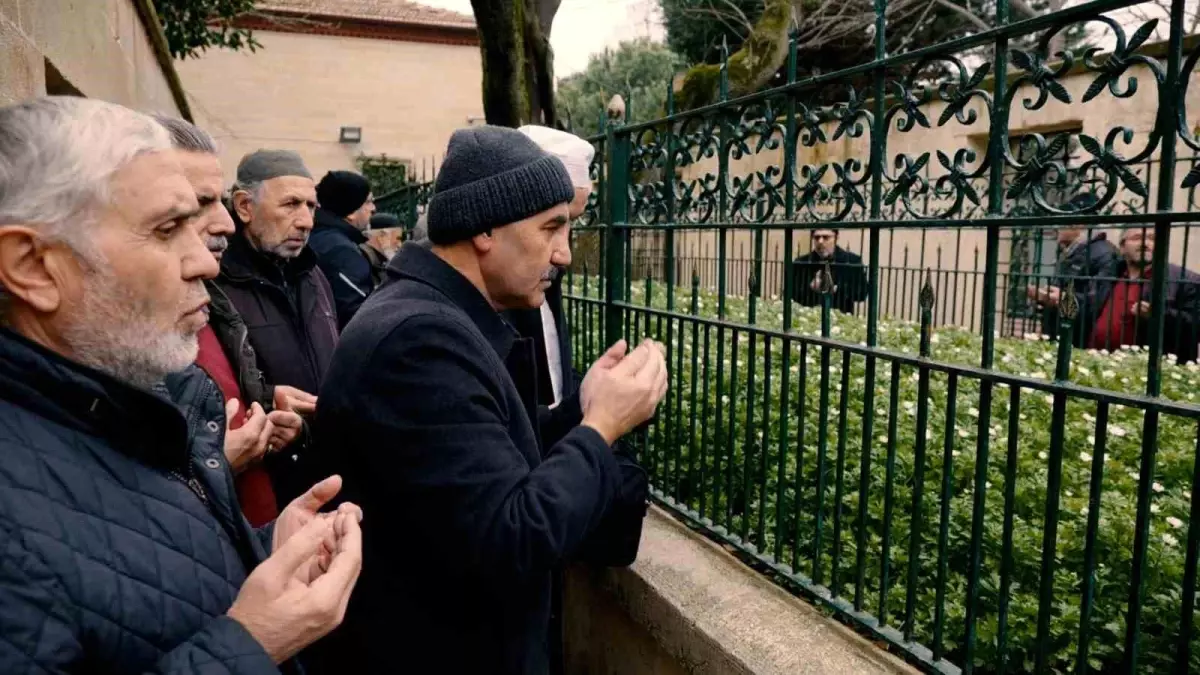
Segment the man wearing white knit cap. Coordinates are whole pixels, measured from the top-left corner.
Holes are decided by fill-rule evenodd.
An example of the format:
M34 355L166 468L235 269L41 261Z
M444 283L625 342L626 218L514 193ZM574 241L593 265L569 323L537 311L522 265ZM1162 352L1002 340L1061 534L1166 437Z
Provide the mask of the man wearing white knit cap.
M577 388L576 377L571 365L570 345L565 326L562 305L561 271L546 293L546 299L540 310L525 310L509 312L508 319L523 336L534 339L537 345L538 367L538 403L554 407ZM517 129L536 143L545 151L561 160L567 170L575 189L575 197L569 205L569 214L572 221L582 215L592 191L590 167L595 151L590 143L573 134L543 126L528 125Z

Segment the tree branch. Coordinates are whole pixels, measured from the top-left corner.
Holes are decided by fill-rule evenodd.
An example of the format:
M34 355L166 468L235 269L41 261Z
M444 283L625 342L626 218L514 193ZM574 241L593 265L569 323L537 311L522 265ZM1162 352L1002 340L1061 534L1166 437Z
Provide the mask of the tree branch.
M932 3L954 12L974 25L981 31L989 30L991 26L973 12L966 8L955 4L947 0L932 0ZM1015 0L1019 2L1022 0Z

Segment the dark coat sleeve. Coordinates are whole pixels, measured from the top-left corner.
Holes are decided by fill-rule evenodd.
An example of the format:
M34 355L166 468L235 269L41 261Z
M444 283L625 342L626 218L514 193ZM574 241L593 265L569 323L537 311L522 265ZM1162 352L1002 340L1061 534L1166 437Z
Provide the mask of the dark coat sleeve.
M837 289L837 294L849 302L856 303L866 300L868 292L866 269L859 255L847 252L845 256L841 271L842 282Z
M339 328L344 328L375 287L370 264L358 249L349 243L343 244L339 242L319 253L318 263L332 290L337 311Z
M1164 313L1164 351L1175 354L1179 362L1193 362L1197 360L1200 336L1200 277L1182 269L1177 279L1169 279L1168 283L1178 283L1178 291L1174 300Z
M820 305L820 295L812 290L810 286L817 270L816 266L810 263L809 256L804 256L795 260L792 265L792 274L793 280L792 291L793 299L801 305L809 307Z
M631 565L637 558L649 494L648 476L645 471L628 452L624 444L618 443L616 456L621 476L620 490L601 523L585 542L577 556L577 560L599 566L618 567Z
M82 631L76 606L54 572L35 554L26 549L19 534L5 527L0 558L0 673L42 673L63 674L76 672L90 659L80 639ZM163 655L158 662L142 671L147 675L259 675L278 674L279 670L256 640L235 620L223 616L212 619L198 632Z
M596 565L607 566L627 566L636 559L649 493L647 474L635 460L624 438L615 445L614 453L620 476L617 493L597 528L587 538L574 559ZM552 447L562 436L582 421L578 390L554 409L539 407L544 447Z
M364 430L392 446L372 454L371 470L394 476L399 486L394 499L398 521L416 530L414 541L437 542L428 554L436 556L436 562L484 581L504 586L535 579L571 557L602 518L619 489L619 470L613 451L595 430L577 425L544 451L544 458L534 468L526 457L537 448L518 448L510 434L509 421L523 409L507 409L503 382L480 356L491 348L454 316L419 315L405 321L377 349L350 399L358 419L366 418ZM375 516L388 523L389 514Z

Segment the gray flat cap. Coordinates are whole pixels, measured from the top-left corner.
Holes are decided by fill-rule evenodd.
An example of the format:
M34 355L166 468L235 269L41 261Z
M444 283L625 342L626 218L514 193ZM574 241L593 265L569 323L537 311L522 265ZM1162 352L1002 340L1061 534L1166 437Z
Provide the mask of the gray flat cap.
M236 184L241 185L249 185L284 176L298 176L312 179L312 176L299 155L293 151L260 149L243 157L239 163L236 176Z

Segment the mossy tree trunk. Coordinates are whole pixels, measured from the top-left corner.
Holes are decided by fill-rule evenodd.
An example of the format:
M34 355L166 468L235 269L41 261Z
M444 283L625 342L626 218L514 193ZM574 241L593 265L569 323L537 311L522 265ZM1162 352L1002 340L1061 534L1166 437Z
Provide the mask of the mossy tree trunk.
M529 123L554 126L556 122L553 94L553 56L549 42L550 28L561 0L471 0L480 40L482 56L484 113L488 124L515 127Z
M787 59L789 30L793 23L793 11L797 13L796 20L800 20L805 3L791 0L765 0L764 11L740 49L728 58L728 79L731 98L752 93L766 84ZM679 110L689 110L716 102L719 96L720 66L711 64L700 64L688 70L679 86L676 100Z

